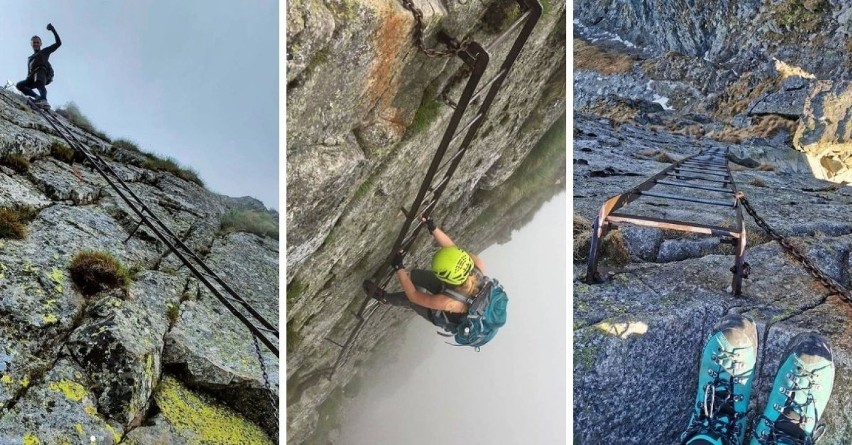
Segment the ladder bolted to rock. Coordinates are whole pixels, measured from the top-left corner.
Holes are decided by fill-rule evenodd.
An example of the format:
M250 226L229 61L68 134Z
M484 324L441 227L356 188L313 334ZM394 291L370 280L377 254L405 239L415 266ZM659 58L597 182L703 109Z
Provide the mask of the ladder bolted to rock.
M644 226L705 234L720 237L723 243L731 243L735 249L735 263L733 267L732 293L740 296L743 277L748 275L748 267L744 260L746 244L746 233L736 187L727 162L727 149L709 149L676 162L647 180L625 192L608 199L603 205L593 225L587 265L586 282L592 284L600 281L597 265L602 239L616 223L629 223ZM731 208L734 212L734 227L725 227L694 222L685 222L672 219L626 214L617 211L642 197L697 204L703 209L718 208Z
M235 316L277 357L279 356L278 341L278 329L268 321L217 274L190 248L161 221L124 181L118 173L97 154L88 149L56 116L52 111L40 107L27 98L29 105L38 112L71 147L84 156L120 197L140 219L131 236L144 224L168 247L193 274L196 278L204 284L219 301Z
M381 290L387 287L394 275L391 263L393 256L399 252L404 256L408 254L425 224L418 218L431 214L476 135L485 121L489 109L522 49L532 32L542 13L542 7L538 0L516 0L523 13L486 48L475 42L467 42L462 46L454 39L442 32L437 37L450 47L458 50L455 54L470 68L470 75L458 101L449 105L454 111L414 200L408 209L402 208L405 220L387 259L371 277ZM369 319L376 313L380 303L368 295L355 316L360 320L343 344L330 339L329 341L341 347L341 351L328 376L329 380L353 353L356 341ZM514 43L494 76L479 86L491 59L490 53L514 33L517 33ZM469 108L476 111L467 112Z

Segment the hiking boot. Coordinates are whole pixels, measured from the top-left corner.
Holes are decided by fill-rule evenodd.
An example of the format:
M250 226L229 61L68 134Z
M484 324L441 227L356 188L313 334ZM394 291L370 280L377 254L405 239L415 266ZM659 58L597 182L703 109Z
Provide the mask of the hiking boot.
M700 366L696 401L688 427L680 436L681 444L741 445L743 441L746 428L746 416L753 383L753 375L757 352L757 334L754 322L750 318L740 315L734 314L723 317L714 328L703 350Z
M370 280L366 280L362 283L362 287L366 294L371 297L384 304L388 303L385 299L385 291L377 285L377 284Z
M796 336L789 343L785 357L779 368L763 414L755 422L751 445L814 444L824 430L824 424L818 424L832 392L835 370L830 347L826 339L814 333L804 333Z

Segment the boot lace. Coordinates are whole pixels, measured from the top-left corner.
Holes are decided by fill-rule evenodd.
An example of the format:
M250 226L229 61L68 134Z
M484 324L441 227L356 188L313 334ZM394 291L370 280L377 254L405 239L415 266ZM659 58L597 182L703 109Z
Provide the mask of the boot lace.
M734 392L735 384L744 384L746 379L740 376L730 374L722 363L730 363L729 367L735 374L744 363L739 360L739 354L735 351L718 350L712 355L712 359L716 365L716 369L709 369L708 373L713 377L713 381L706 384L703 389L704 395L703 400L696 403L695 410L689 425L682 436L682 444L697 434L711 431L722 438L724 445L740 445L739 440L742 424L738 422L748 414L735 411L734 403L742 400L744 396Z
M795 371L788 372L786 376L787 380L792 382L789 388L782 385L778 390L787 397L784 404L775 403L772 408L780 414L778 418L774 423L763 414L757 419L769 428L754 438L762 445L814 445L822 435L825 429L825 424L816 425L811 435L805 432L805 427L810 423L816 424L820 416L815 406L813 417L807 416L807 407L815 403L811 390L818 390L820 386L819 372L822 368L812 371L797 366ZM807 391L807 397L804 403L796 403L794 395L798 392Z

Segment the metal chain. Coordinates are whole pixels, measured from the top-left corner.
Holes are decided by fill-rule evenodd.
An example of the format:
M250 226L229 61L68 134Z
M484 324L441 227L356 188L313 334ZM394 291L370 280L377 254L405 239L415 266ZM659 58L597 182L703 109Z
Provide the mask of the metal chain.
M447 50L440 50L432 48L426 48L423 41L425 26L423 19L423 14L421 10L415 6L413 0L402 0L403 6L412 12L416 22L414 30L414 37L415 43L421 51L430 57L439 57L454 56L463 51L466 51L470 42L466 40L460 43L454 40L449 44Z
M852 293L831 277L819 269L793 245L789 241L772 229L764 219L759 216L745 197L744 192L738 192L737 199L754 219L757 224L761 228L783 247L785 251L801 264L805 269L823 285L846 302L852 303Z
M276 436L278 435L278 425L279 417L278 400L274 395L270 385L269 377L264 359L261 353L261 351L257 336L253 335L253 340L256 353L258 357L262 373L265 388L266 388L267 395L274 411L275 417L274 427Z

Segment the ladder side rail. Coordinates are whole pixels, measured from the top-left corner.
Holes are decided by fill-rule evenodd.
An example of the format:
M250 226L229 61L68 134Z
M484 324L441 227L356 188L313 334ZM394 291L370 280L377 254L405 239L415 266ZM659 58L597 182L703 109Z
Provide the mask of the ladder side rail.
M469 104L471 97L489 62L489 56L478 43L472 42L467 49L473 51L475 55L472 72L450 121L419 190L410 208L412 213L421 206L424 197L430 188L433 177L438 168L452 138ZM412 221L421 215L410 214L406 219L391 250L391 257L380 268L374 276L383 276L388 270L392 256L398 251L409 230ZM433 194L432 201L437 201L438 197Z
M82 152L111 186L134 211L144 220L148 218L133 206L138 204L161 229L166 232L174 244L183 250L184 254L195 260L202 269L206 272L228 293L265 327L273 331L278 335L278 329L268 321L260 314L221 278L217 273L210 268L175 234L164 224L121 178L114 169L97 154L86 149L85 145L77 139L75 135L50 112L45 112L69 135L77 145L78 150ZM136 203L130 202L121 191L98 166L98 161L117 180L127 193L133 197ZM178 253L173 244L167 243L173 253ZM74 145L61 131L57 129L66 141ZM148 224L155 233L158 229Z
M149 210L150 218L145 216L127 197L109 176L98 164L94 159L97 159L109 168L113 176L132 194L132 192L116 173L97 155L93 153L87 153L87 150L81 150L76 145L81 143L69 132L71 138L56 125L66 128L62 123L46 117L47 113L43 110L36 108L39 112L67 142L79 150L95 168L108 183L141 219L193 273L214 295L224 305L258 337L277 357L279 353L277 346L272 342L240 312L224 298L221 294L184 256L152 223L152 219L163 225ZM278 337L277 330L258 313L258 320L262 324L275 330L276 337ZM134 198L145 208L147 208L138 197L133 194ZM243 302L251 312L257 313L254 309ZM237 294L237 300L242 300Z

